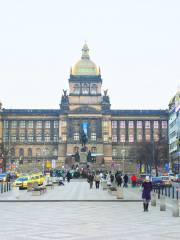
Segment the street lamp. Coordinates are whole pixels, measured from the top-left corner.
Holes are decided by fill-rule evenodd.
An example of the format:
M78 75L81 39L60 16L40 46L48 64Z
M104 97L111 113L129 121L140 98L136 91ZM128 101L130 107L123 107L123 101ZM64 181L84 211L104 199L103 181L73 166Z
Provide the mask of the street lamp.
M125 153L124 142L123 145L123 149L121 151L123 158L123 176L125 172Z

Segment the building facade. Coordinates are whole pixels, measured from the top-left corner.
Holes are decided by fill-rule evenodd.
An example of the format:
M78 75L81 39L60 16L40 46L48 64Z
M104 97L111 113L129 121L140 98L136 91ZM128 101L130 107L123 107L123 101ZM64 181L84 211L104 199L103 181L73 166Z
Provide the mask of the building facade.
M173 166L174 171L178 172L179 174L180 170L180 90L178 90L174 97L171 100L169 104L169 153L171 162Z
M7 162L19 162L19 164L42 162L56 163L57 167L66 164L71 165L77 162L83 166L87 164L88 156L90 152L91 160L88 164L98 168L104 166L108 168L130 169L134 162L134 167L133 171L135 170L137 161L135 152L138 146L144 142L156 142L164 138L167 144L168 140L168 110L115 110L111 109L110 98L107 90L102 93L102 81L100 68L90 59L88 46L84 43L81 59L71 68L69 82L69 91L63 90L63 94L60 103L60 108L55 110L5 109L1 106L0 119L0 135L1 143L8 150L6 156ZM83 148L82 133L85 134L86 142Z

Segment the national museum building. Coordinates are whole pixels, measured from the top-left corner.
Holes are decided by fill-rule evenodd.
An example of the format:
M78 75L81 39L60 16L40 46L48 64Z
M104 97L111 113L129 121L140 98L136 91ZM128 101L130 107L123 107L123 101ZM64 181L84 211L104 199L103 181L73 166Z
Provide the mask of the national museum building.
M66 164L72 165L77 162L82 165L87 163L89 153L91 157L90 163L99 168L102 166L113 166L117 164L118 168L122 169L123 164L129 166L137 161L135 152L139 145L144 142L155 142L164 139L168 142L168 110L115 110L111 109L110 98L106 89L102 94L102 80L100 70L93 61L90 60L88 44L84 44L81 58L74 66L71 70L69 80L69 88L68 92L64 90L61 100L59 109L7 109L0 107L0 141L8 151L7 156L7 161L16 162L20 164L49 162L59 166ZM83 137L85 137L85 141L83 143Z

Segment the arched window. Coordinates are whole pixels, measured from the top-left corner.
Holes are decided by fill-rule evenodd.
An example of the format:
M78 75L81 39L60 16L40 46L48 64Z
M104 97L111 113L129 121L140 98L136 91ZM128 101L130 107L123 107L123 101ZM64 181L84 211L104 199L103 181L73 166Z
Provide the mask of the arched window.
M97 94L97 85L95 84L94 83L91 87L91 94Z
M53 151L53 156L57 156L58 155L58 151L57 148L54 148Z
M80 92L80 85L79 84L75 84L74 87L74 92L75 94L79 94Z
M30 148L28 148L28 157L32 157L32 149Z
M38 148L36 150L36 156L39 156L37 157L41 156L41 150L42 149Z
M79 151L79 147L77 146L75 146L74 149L74 153L75 153Z
M83 95L84 94L88 94L89 92L89 86L86 82L84 85L83 83L82 90Z
M19 156L22 157L24 156L24 150L25 149L21 148L19 150Z
M15 157L15 149L13 148L11 148L10 153L12 157Z

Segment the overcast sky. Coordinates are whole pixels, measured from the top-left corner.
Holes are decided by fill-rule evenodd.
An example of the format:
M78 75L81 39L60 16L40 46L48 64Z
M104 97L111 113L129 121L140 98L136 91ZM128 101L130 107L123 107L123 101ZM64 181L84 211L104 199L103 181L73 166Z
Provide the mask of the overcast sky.
M180 82L180 0L76 0L0 0L0 98L5 108L58 108L63 89L68 89L68 81L70 69L81 56L82 45L86 39L90 50L91 59L100 67L103 80L103 89L109 89L111 104L113 109L164 109L168 107L169 100L175 93Z

